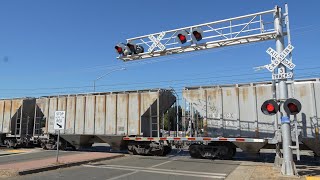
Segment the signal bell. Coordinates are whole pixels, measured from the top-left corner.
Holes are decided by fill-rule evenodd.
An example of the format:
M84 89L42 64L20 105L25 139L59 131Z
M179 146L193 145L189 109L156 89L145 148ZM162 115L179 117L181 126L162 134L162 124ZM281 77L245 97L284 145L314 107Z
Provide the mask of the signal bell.
M263 103L261 107L262 114L263 112L266 115L273 115L277 113L279 109L279 106L276 101L271 99L272 100L268 100Z
M283 106L286 113L290 115L294 115L298 114L301 110L302 106L300 102L301 101L299 101L296 99L290 98L285 101Z

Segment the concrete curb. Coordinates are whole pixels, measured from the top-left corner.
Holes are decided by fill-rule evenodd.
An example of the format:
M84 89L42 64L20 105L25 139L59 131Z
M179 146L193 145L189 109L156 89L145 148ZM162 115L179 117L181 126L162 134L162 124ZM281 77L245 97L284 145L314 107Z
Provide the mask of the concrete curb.
M61 168L65 168L75 166L92 162L96 162L100 161L113 159L122 157L126 156L124 154L120 154L110 157L100 158L88 160L73 162L62 164L52 165L44 167L37 168L35 169L31 169L19 171L16 173L19 175L24 175L36 173L47 171L54 170Z

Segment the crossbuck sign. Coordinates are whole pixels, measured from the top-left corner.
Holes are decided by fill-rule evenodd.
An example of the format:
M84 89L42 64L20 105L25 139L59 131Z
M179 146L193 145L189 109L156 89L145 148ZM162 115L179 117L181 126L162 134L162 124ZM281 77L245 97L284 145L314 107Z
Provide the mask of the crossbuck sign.
M290 43L280 54L270 47L268 48L266 52L272 57L271 64L270 64L265 67L271 72L273 72L275 68L277 68L278 67L280 63L284 65L289 69L291 70L295 68L296 65L286 58L292 51L294 48ZM272 79L282 79L291 78L293 77L293 73L289 72L290 73L285 73L285 69L284 67L279 69L278 74L274 74L272 75Z
M160 47L159 48L162 52L165 48L165 46L160 42L165 35L166 34L165 32L161 32L156 39L153 35L148 36L148 38L154 43L149 47L148 51L149 53L153 51L156 47Z
M291 53L294 47L290 44L279 54L274 50L273 50L270 46L266 52L273 58L271 64L268 65L267 68L270 72L273 72L276 67L281 63L291 70L294 69L295 65L290 60L286 59L286 56L289 55L290 51Z

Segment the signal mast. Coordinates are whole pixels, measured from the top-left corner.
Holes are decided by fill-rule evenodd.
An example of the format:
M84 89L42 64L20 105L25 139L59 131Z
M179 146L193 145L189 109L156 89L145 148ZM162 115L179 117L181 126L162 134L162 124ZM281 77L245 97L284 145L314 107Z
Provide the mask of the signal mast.
M293 72L286 71L292 71L295 66L292 62L291 55L293 48L291 44L288 10L287 3L285 6L285 13L283 13L281 8L277 6L270 10L242 16L206 23L155 33L127 39L125 43L119 43L114 47L119 56L117 58L125 62L170 55L211 49L269 40L275 40L276 44L276 50L270 48L266 51L271 57L271 63L262 67L272 72L272 79L278 82L279 94L279 99L272 99L265 101L261 107L262 112L267 115L274 115L278 113L280 115L282 136L283 152L283 159L281 159L281 172L285 175L292 175L297 174L293 160L292 149L300 149L291 145L291 139L290 116L299 113L301 109L301 103L295 99L288 99L288 89L286 83L289 79L293 79ZM288 39L288 45L285 49L284 40L285 35ZM276 118L275 126L278 126L279 119ZM125 141L131 138L124 138ZM289 54L290 59L286 59ZM282 31L286 28L286 32Z

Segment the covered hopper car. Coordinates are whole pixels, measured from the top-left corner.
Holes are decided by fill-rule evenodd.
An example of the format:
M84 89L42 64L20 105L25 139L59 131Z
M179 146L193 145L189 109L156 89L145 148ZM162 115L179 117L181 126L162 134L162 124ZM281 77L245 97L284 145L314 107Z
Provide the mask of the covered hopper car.
M248 152L258 153L261 148L274 148L275 144L281 142L280 119L276 116L265 116L260 109L263 102L277 95L271 82L260 82L258 83L193 87L185 87L182 93L186 103L183 109L182 130L187 130L188 124L191 129L187 135L183 132L178 136L164 136L162 116L174 103L176 99L171 90L157 89L130 91L48 96L37 98L25 98L0 100L0 132L1 142L9 147L18 147L38 145L46 149L54 149L57 144L56 139L57 133L54 129L54 111L66 111L65 128L61 132L61 147L74 149L90 146L94 143L107 142L114 150L127 149L130 154L166 155L170 152L172 143L188 142L190 155L196 158L217 157L225 159L229 159L234 156L236 147ZM302 104L302 111L295 117L291 117L292 124L296 123L298 128L292 128L292 142L298 142L300 147L312 150L316 155L320 155L319 129L320 97L320 79L306 79L288 83L289 96L298 99ZM201 123L202 127L196 125Z
M274 90L277 84L273 85L272 82L260 82L258 83L208 86L190 87L185 87L182 93L186 103L182 120L183 127L182 130L186 130L187 126L192 127L196 127L200 123L203 127L199 128L191 128L187 137L126 137L123 139L130 142L129 150L137 154L144 154L146 150L142 147L148 147L150 143L167 141L172 142L181 142L186 141L190 144L189 148L189 152L192 157L201 158L210 158L217 157L230 159L234 155L237 148L253 153L257 153L263 148L274 148L276 144L281 144L281 121L277 115L271 116L264 115L261 111L261 106L265 100L276 98L279 93ZM297 142L296 147L312 150L316 156L320 156L319 124L320 122L320 83L319 79L306 79L287 83L289 96L298 99L302 105L302 109L300 113L295 116L291 116L291 127L295 127L295 122L298 128L293 128L291 133L293 142Z
M127 148L125 143L121 140L125 136L159 136L159 124L160 116L166 112L172 105L176 99L169 90L161 89L148 89L135 91L113 92L82 94L52 96L48 96L37 98L32 98L10 99L0 100L0 126L1 142L8 147L23 147L27 146L38 145L46 149L52 149L56 148L57 142L57 133L54 129L55 111L65 111L66 115L65 120L65 129L60 131L61 137L61 142L60 146L64 149L69 147L74 149L91 146L94 143L107 143L115 150L123 148ZM156 154L163 155L163 149L170 149L170 147L163 147L167 145L154 144L154 148L150 148L150 152Z

